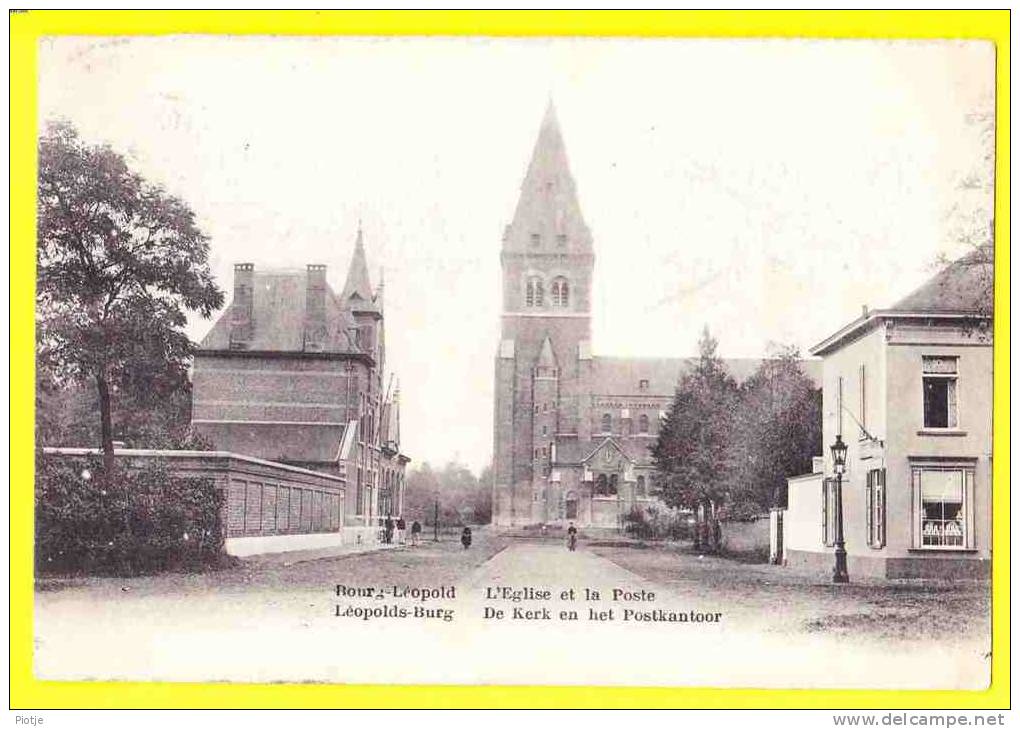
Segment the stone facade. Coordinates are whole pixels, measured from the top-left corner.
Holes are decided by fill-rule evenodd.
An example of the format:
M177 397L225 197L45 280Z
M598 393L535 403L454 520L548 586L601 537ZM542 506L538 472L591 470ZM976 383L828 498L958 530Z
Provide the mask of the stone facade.
M400 515L402 508L406 459L399 447L399 402L397 394L384 389L385 350L383 288L371 289L362 235L359 231L344 290L338 296L327 283L325 265L312 264L301 270L262 270L247 262L235 265L233 299L197 349L193 379L193 425L219 449L327 473L345 480L344 524L370 527L386 514Z
M503 235L501 258L503 272L501 338L495 363L493 523L502 526L575 523L584 526L619 527L628 511L656 503L651 494L652 467L649 449L657 437L660 421L671 403L676 384L690 359L631 359L597 356L591 352L591 298L595 255L592 236L584 220L556 115L551 104L543 120L512 221ZM758 359L730 359L725 364L739 381L757 369Z

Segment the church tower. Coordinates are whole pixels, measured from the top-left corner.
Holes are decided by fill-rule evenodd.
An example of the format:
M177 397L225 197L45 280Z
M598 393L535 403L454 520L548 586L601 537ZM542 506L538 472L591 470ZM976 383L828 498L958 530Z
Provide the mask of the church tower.
M554 107L550 102L543 119L512 222L505 229L501 251L502 289L501 339L495 365L494 481L493 522L505 526L550 521L562 518L554 465L558 450L588 437L587 386L590 367L590 301L594 258L591 235L583 219Z

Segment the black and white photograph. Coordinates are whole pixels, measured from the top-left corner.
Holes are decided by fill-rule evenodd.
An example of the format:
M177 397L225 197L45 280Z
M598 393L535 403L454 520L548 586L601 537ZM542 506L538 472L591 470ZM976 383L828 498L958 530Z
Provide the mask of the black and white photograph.
M36 297L34 677L44 681L613 686L817 689L986 689L991 677L993 366L993 237L996 85L994 43L969 40L908 40L221 36L191 35L45 37L39 45Z

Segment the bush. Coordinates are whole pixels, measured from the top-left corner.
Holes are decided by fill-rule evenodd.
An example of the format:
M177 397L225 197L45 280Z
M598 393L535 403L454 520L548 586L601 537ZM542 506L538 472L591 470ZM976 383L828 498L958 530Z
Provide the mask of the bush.
M144 574L167 570L199 570L225 561L221 516L224 496L210 478L186 478L170 475L162 462L135 467L120 463L112 480L103 471L101 457L70 458L39 455L37 459L35 560L37 573L50 572L127 575Z
M634 508L624 516L625 532L639 539L654 540L689 541L693 539L693 528L688 515L672 511L661 512L651 507L646 509Z

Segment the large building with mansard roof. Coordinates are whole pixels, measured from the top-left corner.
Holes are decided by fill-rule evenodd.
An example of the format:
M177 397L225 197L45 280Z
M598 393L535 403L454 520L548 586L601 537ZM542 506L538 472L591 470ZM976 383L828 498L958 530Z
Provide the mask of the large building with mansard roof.
M654 442L680 376L691 358L655 359L598 356L591 349L591 305L595 247L583 216L554 107L550 104L542 122L512 221L505 230L501 251L502 279L501 337L495 363L494 483L493 520L499 526L573 523L583 526L618 527L629 510L654 505L650 447ZM738 381L748 378L758 366L759 359L729 359L724 363ZM808 374L816 376L814 363L806 363Z

